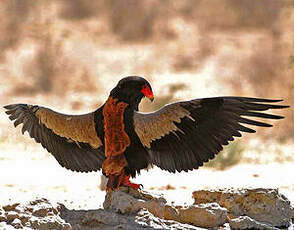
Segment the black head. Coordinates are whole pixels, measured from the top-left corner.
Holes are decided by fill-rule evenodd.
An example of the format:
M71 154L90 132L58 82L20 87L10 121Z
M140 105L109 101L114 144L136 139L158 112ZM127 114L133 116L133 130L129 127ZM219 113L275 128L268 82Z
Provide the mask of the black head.
M119 81L116 87L112 90L110 94L113 98L117 98L121 101L123 101L129 104L136 110L138 110L138 106L140 102L143 97L147 97L152 101L154 99L151 86L147 80L141 77L137 76L131 76L123 78Z

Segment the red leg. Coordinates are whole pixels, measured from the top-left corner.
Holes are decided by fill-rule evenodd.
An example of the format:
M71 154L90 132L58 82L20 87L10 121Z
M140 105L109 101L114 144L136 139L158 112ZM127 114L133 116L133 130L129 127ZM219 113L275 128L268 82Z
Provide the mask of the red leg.
M131 187L136 190L137 190L143 185L139 184L131 183L130 180L130 176L128 175L129 176L125 176L122 182L122 185L126 186Z

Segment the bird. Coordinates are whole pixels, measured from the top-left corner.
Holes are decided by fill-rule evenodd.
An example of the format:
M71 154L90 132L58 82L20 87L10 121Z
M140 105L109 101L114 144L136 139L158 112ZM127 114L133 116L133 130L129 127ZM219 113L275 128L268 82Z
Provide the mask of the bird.
M103 105L94 111L83 115L71 115L63 114L42 106L26 104L13 104L4 106L10 120L14 121L14 126L22 125L22 134L27 131L29 136L51 153L62 167L77 172L88 172L101 170L108 179L106 191L116 190L122 186L130 187L137 190L141 188L140 184L132 183L130 179L135 177L144 169L155 166L172 173L193 170L197 169L210 160L223 150L223 146L227 145L237 137L241 137L243 133L253 133L257 132L251 126L271 127L272 125L265 122L256 120L256 118L271 119L281 119L285 117L262 112L271 109L282 109L290 107L286 105L274 104L283 100L248 97L228 96L192 99L168 104L156 111L145 113L139 111L139 105L142 99L146 97L152 102L154 97L151 85L145 78L137 76L129 76L121 79L111 91L108 98Z

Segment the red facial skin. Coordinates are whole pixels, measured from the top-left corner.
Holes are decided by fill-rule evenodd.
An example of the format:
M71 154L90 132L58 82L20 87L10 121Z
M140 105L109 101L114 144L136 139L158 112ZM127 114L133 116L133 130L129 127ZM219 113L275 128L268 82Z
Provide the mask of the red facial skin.
M144 85L142 88L141 92L148 98L152 101L154 100L154 96L152 91L148 85Z

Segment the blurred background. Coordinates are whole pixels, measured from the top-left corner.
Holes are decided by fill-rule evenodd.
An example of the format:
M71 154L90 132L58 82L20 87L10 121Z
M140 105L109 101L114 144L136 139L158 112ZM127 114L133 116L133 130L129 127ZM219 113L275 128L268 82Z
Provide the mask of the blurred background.
M102 104L109 92L122 77L130 75L142 75L151 82L155 96L154 104L143 101L140 110L147 111L157 109L166 103L182 99L230 95L283 98L288 105L294 105L294 2L290 0L228 0L224 1L212 0L148 0L143 1L131 0L118 1L112 0L41 0L1 0L0 5L0 105L12 103L27 103L43 105L65 113L83 113L92 111ZM62 197L74 189L77 197L86 192L96 199L99 182L97 174L83 174L71 173L60 167L50 155L26 136L22 136L19 129L15 130L1 107L0 112L0 163L1 175L12 172L0 179L1 197L3 202L12 199L36 196L48 191L48 197L52 191ZM193 178L197 178L197 183L187 186L173 180L165 178L158 186L147 182L147 189L161 190L190 189L224 185L215 183L208 185L200 182L213 170L222 170L213 174L212 178L227 178L237 163L245 178L250 170L249 185L265 186L268 177L269 186L285 187L285 191L294 191L294 182L277 180L280 184L270 184L272 177L269 172L275 170L287 175L294 162L294 113L289 109L276 113L286 115L286 119L274 123L275 127L271 129L259 129L257 134L246 136L227 147L225 151L203 169L193 172ZM88 183L77 190L76 186L72 188L77 183ZM274 163L276 168L260 169ZM144 174L137 180L144 185ZM88 206L89 197L85 197L86 202ZM53 184L48 187L48 181Z

